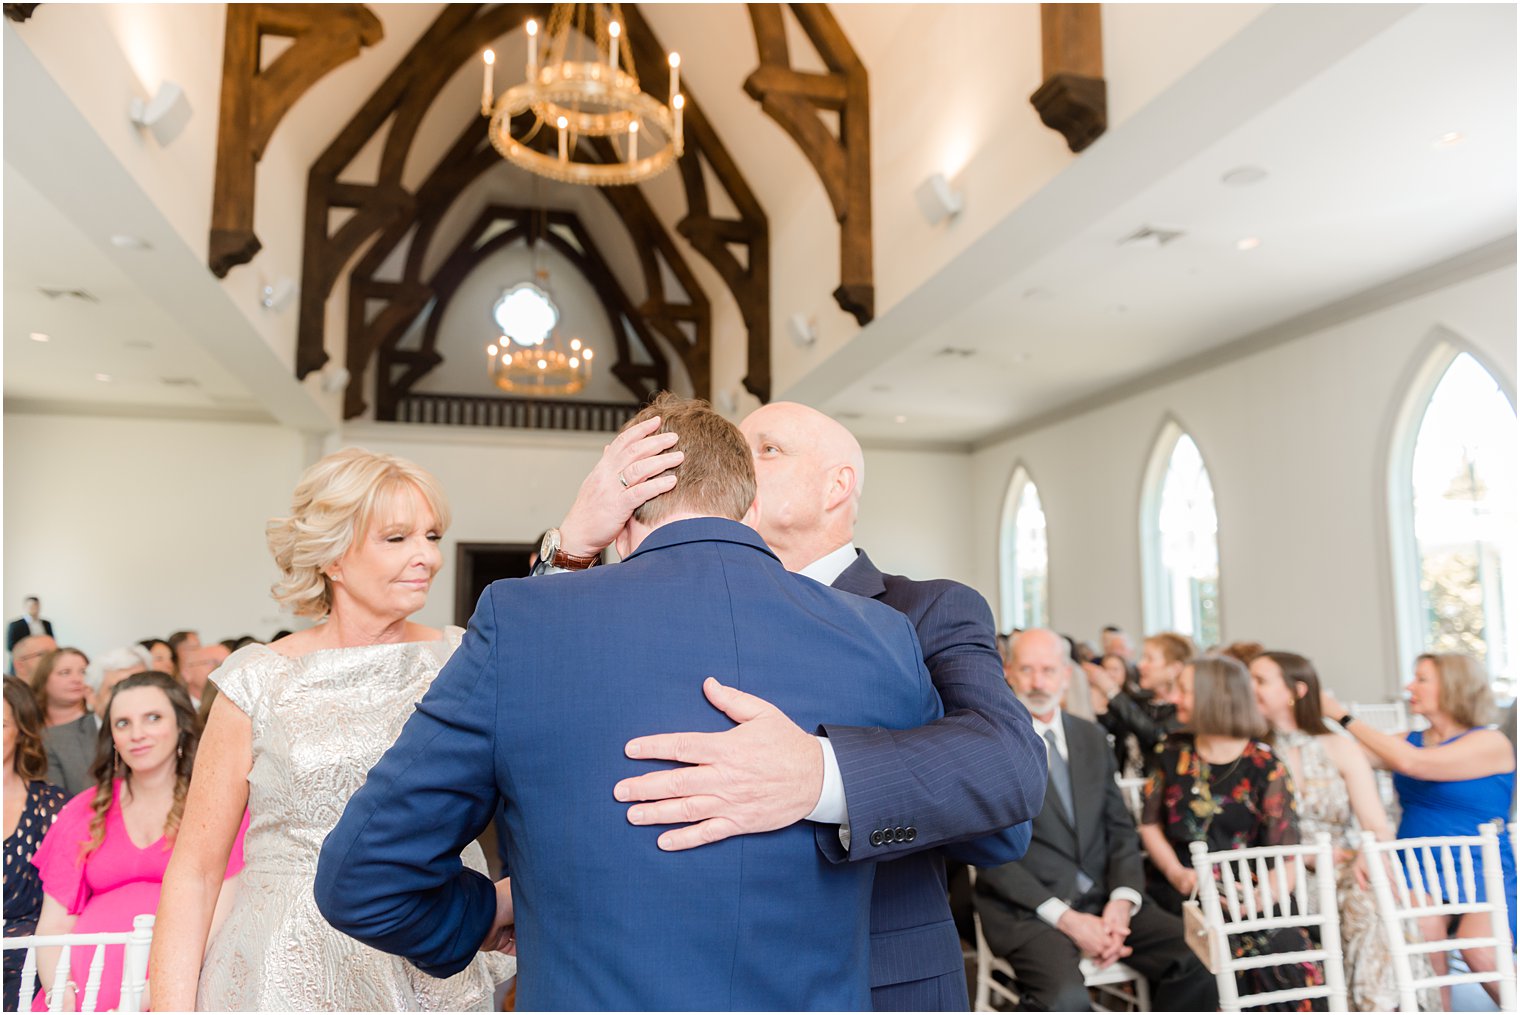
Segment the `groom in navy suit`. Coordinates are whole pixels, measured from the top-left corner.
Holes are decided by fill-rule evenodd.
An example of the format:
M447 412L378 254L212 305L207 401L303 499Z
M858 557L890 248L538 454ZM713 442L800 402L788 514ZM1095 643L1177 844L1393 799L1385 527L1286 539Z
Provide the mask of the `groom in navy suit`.
M459 971L504 923L515 920L519 1006L525 1009L869 1009L869 923L873 865L829 862L806 822L686 852L658 850L655 830L631 824L609 788L613 781L672 766L624 756L629 739L661 728L719 732L732 724L697 693L705 676L759 697L808 729L828 721L899 730L934 721L942 712L911 622L888 606L790 574L743 518L754 511L755 468L742 434L706 406L666 397L650 407L679 438L683 458L672 490L641 506L617 539L622 564L578 573L496 582L483 595L466 637L323 845L316 881L317 905L334 927L442 977ZM490 822L499 796L505 800L512 870L510 912L498 912L498 890L458 862L459 851ZM870 836L911 842L918 828L885 815Z

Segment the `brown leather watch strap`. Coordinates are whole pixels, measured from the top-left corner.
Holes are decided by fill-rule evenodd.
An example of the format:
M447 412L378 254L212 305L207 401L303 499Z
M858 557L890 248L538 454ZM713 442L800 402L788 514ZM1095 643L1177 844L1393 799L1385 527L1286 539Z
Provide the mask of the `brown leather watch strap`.
M562 549L557 549L549 564L555 567L576 571L588 569L599 560L599 554L593 554L585 556L579 556L571 555Z

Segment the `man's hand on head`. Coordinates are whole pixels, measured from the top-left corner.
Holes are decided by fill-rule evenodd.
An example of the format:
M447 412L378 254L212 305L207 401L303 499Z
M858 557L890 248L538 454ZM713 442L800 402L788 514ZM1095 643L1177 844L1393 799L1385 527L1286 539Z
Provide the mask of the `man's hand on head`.
M654 497L670 491L676 484L676 476L668 471L682 462L684 454L672 449L678 438L674 433L656 433L662 422L659 417L653 417L625 430L604 448L601 458L582 483L574 503L560 525L562 551L575 556L590 556L599 553L612 543L637 508Z
M805 732L772 704L709 678L702 685L708 700L740 725L722 733L669 733L638 738L627 743L625 753L631 758L685 762L689 767L653 772L616 783L613 794L619 801L644 801L629 808L628 819L634 825L684 825L661 833L658 843L662 850L685 850L729 837L783 828L807 817L817 805L822 788L824 764L817 738Z

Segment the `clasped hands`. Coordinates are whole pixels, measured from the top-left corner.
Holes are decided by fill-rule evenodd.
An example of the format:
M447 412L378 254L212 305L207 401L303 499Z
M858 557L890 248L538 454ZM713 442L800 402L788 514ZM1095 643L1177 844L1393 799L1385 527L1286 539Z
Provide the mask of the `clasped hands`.
M1108 901L1099 917L1071 909L1066 910L1057 922L1057 928L1074 942L1085 957L1093 958L1098 968L1104 968L1133 953L1126 940L1130 932L1131 903L1123 898Z

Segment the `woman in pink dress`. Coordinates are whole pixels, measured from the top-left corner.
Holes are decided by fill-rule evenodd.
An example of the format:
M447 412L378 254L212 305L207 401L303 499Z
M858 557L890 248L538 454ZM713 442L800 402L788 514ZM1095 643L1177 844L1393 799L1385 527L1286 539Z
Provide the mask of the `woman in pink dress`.
M146 672L124 678L111 694L100 735L100 748L94 768L95 787L71 799L60 812L33 858L45 895L36 931L39 935L129 931L137 915L154 913L182 814L199 736L197 718L185 689L165 673ZM96 1008L102 1012L119 1006L124 952L122 946L108 946ZM72 948L63 1002L64 1010L79 1010L94 948ZM42 988L34 1000L33 1011L46 1011L46 996L57 974L59 949L40 949L37 966ZM230 879L242 868L241 829L226 870ZM234 892L226 889L221 894L223 906Z

